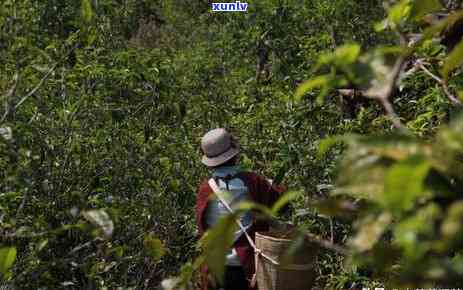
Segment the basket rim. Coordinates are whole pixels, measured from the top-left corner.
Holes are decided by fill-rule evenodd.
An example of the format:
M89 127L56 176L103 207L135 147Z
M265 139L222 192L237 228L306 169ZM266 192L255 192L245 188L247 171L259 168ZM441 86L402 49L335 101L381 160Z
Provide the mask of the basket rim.
M268 231L264 232L256 232L256 236L262 237L262 238L275 241L286 242L290 242L293 240L284 238L279 238L263 234L266 233L268 233Z

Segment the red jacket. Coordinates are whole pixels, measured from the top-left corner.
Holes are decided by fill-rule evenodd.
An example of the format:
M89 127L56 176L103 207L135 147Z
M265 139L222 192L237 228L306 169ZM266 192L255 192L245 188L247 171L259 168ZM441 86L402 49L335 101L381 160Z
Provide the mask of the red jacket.
M275 203L284 191L284 188L280 186L272 186L264 177L252 172L240 172L235 176L243 181L248 188L251 201L270 207ZM196 216L199 233L200 238L208 228L205 221L205 214L210 197L214 194L208 183L208 180L204 180L199 187L197 194L196 205ZM254 263L254 250L249 244L244 234L235 242L234 247L238 255L249 280L250 281L255 270ZM255 236L255 232L261 232L268 231L269 227L268 223L264 221L257 221L254 216L253 224L248 231L249 234L254 240ZM207 269L205 266L202 270L202 290L208 290L207 279Z

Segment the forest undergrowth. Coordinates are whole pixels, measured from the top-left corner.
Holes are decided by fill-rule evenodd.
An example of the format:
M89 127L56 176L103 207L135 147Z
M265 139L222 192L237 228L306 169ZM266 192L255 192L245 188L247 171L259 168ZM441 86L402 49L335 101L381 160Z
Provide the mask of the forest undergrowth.
M463 97L463 14L460 1L445 0L327 0L293 1L266 0L250 2L246 13L213 13L209 1L113 0L3 0L0 9L0 288L25 289L161 289L162 280L166 289L192 289L205 248L198 246L194 209L197 186L209 174L200 162L199 138L211 128L225 127L240 138L243 166L281 182L291 189L291 213L280 218L347 251L345 255L326 249L320 253L316 269L319 289L357 289L382 286L407 287L455 287L463 278L462 239L463 204L459 197L462 190L463 120L458 118ZM220 268L221 260L206 261ZM228 229L216 227L217 234Z

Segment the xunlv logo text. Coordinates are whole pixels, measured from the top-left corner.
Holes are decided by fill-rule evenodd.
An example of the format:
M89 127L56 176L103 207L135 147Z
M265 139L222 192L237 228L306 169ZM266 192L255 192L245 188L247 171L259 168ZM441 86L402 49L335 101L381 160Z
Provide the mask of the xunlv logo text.
M228 12L243 11L241 12L247 11L248 3L242 3L239 1L235 1L237 2L227 3L212 3L212 11L219 12Z

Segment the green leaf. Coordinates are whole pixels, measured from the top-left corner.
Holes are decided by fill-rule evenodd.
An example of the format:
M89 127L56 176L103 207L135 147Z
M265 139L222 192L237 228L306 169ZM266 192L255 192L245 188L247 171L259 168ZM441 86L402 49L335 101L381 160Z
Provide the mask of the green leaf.
M449 76L450 73L455 69L463 64L463 41L459 41L461 42L456 46L445 60L442 72L443 76L445 80L448 80Z
M385 177L384 194L381 199L381 201L385 207L396 213L412 209L416 201L419 197L424 196L424 188L423 183L431 167L429 161L420 156L415 155L393 165L387 172Z
M307 81L300 85L296 91L295 95L295 99L296 101L300 101L302 97L306 92L311 91L316 88L327 86L331 79L330 75L322 75L313 78Z
M424 15L437 11L443 8L442 3L438 0L415 0L412 7L410 15L413 19L417 20L421 19Z
M144 237L143 243L145 250L149 256L153 259L154 262L158 262L165 254L166 251L162 241L151 234L149 234Z
M357 235L353 238L351 242L354 247L357 250L361 252L369 250L373 247L380 238L385 231L388 225L392 222L392 218L391 214L387 212L383 212L380 216L376 217L371 216L365 219Z
M94 13L91 2L90 0L81 0L81 11L83 20L88 23L89 22L93 19L94 15Z
M385 19L381 21L374 24L374 28L376 32L381 32L387 29L388 27L388 23L387 19Z
M234 234L237 226L235 222L235 215L227 215L229 216L222 217L216 225L206 232L204 236L201 238L200 243L203 253L205 257L205 261L209 267L212 273L216 276L219 281L223 281L224 275L226 257L226 253L230 250L233 243Z
M301 195L301 192L297 191L290 191L281 196L273 206L271 210L273 215L277 215L278 212L286 205L291 201L294 200Z
M459 234L461 240L461 236L459 233L463 230L463 226L461 222L463 218L463 202L459 201L455 202L449 207L446 219L444 221L442 224L441 229L442 234L446 237L452 237L452 238L458 234Z
M1 248L0 249L0 273L4 276L6 276L9 270L13 265L16 259L17 253L17 251L15 247L3 247Z
M82 212L83 217L91 223L93 224L102 230L105 237L107 238L111 237L112 234L114 229L114 225L112 221L106 211L99 209L101 210L91 210Z
M336 64L339 65L348 65L352 64L357 60L360 55L361 49L360 45L356 43L351 43L353 44L347 44L340 47L336 49L334 53L336 60Z
M323 157L327 152L329 149L333 147L336 143L340 142L342 138L340 137L328 137L322 140L321 140L318 146L318 149L317 156L319 159Z
M319 58L317 66L315 68L316 71L320 66L333 64L337 66L345 66L353 64L357 60L360 55L361 49L360 45L356 43L349 43L351 44L346 44L337 48L334 52L330 52L322 54Z
M321 200L320 200L313 203L312 206L316 208L319 212L321 214L328 216L336 216L349 217L354 215L359 210L359 206L353 202L349 200L337 197L333 197Z
M413 260L424 255L428 249L428 244L421 242L428 238L435 238L437 228L434 223L441 218L442 213L440 207L434 203L430 203L414 212L414 214L398 222L394 229L394 236L395 240L394 243L400 246L404 251L406 257Z
M388 19L392 28L394 29L398 26L399 26L409 18L411 12L412 6L412 4L410 0L402 0L391 8L388 15Z

